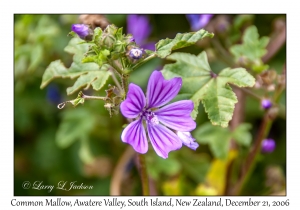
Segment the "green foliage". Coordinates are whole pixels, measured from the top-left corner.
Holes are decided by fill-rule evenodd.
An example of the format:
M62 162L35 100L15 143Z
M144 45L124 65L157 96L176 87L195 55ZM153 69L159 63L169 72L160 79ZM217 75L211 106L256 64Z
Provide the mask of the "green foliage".
M169 38L161 40L156 44L156 53L158 57L164 58L169 55L170 55L173 50L175 50L193 45L194 44L198 41L206 37L208 37L212 38L215 34L207 32L203 29L200 30L196 32L182 33L184 34L178 33L174 39L169 39Z
M59 60L54 61L50 63L45 72L43 76L42 81L41 88L43 88L50 83L53 79L61 77L62 78L68 78L73 79L79 77L72 87L67 88L68 95L72 94L77 91L83 87L87 88L91 85L95 90L99 90L103 87L110 75L110 72L108 71L109 65L104 65L100 67L95 63L81 63L84 56L90 45L85 43L79 44L83 41L78 38L74 38L70 40L68 46L64 49L69 53L74 54L73 61L70 68L66 68L63 63Z
M58 146L62 148L67 148L77 140L79 139L86 138L92 130L94 126L96 120L96 116L93 115L90 111L83 108L76 108L78 109L73 109L63 112L62 121L58 129L56 136L56 141Z
M228 83L241 87L252 87L255 83L255 79L243 68L238 68L232 69L228 68L224 69L217 75L211 70L208 62L206 53L202 52L197 56L186 53L174 53L166 58L169 60L175 60L176 63L166 65L162 71L165 77L169 79L175 77L182 77L183 81L183 84L178 98L191 99L194 103L194 109L192 113L192 116L195 120L198 113L198 107L201 99L209 118L213 125L219 125L226 128L232 117L235 103L237 103L237 98Z
M163 159L159 157L155 154L153 153L152 155L148 155L146 156L147 160L147 163L149 174L153 179L158 180L159 180L159 177L163 174L171 176L176 174L180 171L181 167L181 166L177 159L176 159L170 155L170 157L166 159Z
M234 55L236 62L241 63L249 67L254 71L258 73L259 73L268 68L268 65L264 65L261 59L267 52L266 47L269 41L269 37L261 37L259 40L259 36L257 28L254 26L249 26L245 31L242 39L243 43L241 44L237 44L233 46L230 48L230 52Z
M14 44L15 48L14 55L15 69L14 73L15 77L19 77L27 73L33 73L44 62L43 58L45 51L53 45L55 38L59 35L60 31L58 24L53 21L50 17L46 15L42 15L37 19L33 18L29 15L24 15L14 24L15 36L15 42ZM35 25L34 29L32 30L33 25Z
M194 135L193 135L200 144L208 144L213 154L216 158L223 159L227 158L227 157L229 150L229 144L231 139L235 140L239 145L245 146L249 146L251 142L252 136L251 138L251 133L248 131L251 129L251 125L249 124L244 123L239 125L234 131L230 131L229 128L222 128L218 126L214 126L209 123L205 123L194 131Z

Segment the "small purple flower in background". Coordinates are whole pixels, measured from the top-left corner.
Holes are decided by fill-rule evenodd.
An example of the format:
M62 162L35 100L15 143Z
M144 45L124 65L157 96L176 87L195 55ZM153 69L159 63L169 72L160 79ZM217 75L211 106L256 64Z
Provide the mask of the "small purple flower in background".
M52 84L50 84L47 88L47 92L46 94L47 100L51 103L56 105L60 103L61 103L61 95L59 89L56 85Z
M72 31L76 33L81 39L85 39L85 37L87 37L89 35L90 31L89 26L84 24L73 24L72 27Z
M141 58L143 54L143 51L141 49L137 48L132 48L129 52L129 56L133 59L137 60Z
M262 152L269 153L273 152L276 146L275 141L272 139L264 139L262 143Z
M272 102L268 99L264 99L261 101L261 105L263 109L268 109L272 107Z
M196 150L199 145L196 141L195 143L195 139L192 137L190 132L185 132L177 131L177 136L181 139L183 144L188 147L194 150Z
M182 80L180 77L176 77L170 80L165 80L161 72L157 71L154 71L149 78L146 97L145 96L140 87L132 83L129 86L129 90L126 99L121 104L120 108L123 115L128 119L136 119L128 125L123 131L121 138L123 142L130 144L138 152L142 154L146 153L148 150L148 143L145 129L143 123L145 120L148 136L154 149L159 156L163 158L167 158L169 152L181 148L183 141L191 141L186 139L182 140L173 131L188 132L196 128L196 124L190 115L194 107L192 100L184 100L176 102L163 106L172 100L178 93L182 84ZM194 148L193 143L187 144Z
M144 15L137 15L133 14L127 16L127 33L128 33L132 34L136 43L142 47L142 48L151 50L155 50L155 44L151 42L147 42L147 40L150 34L151 34L152 28L148 17Z
M197 31L202 28L206 26L209 23L210 19L214 16L211 14L187 14L186 16L191 26L191 28L193 31Z

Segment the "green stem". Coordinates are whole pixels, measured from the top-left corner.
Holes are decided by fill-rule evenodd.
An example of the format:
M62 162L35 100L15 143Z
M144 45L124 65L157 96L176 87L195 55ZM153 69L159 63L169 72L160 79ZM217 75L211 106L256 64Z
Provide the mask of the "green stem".
M122 80L122 87L124 91L124 97L128 91L128 81L129 75L125 74L124 74L121 76Z
M153 54L147 57L143 60L132 67L132 70L134 70L143 64L156 57L157 56L156 53Z
M113 62L115 61L110 61L109 63L117 73L121 76L122 74L122 70Z
M145 196L149 195L149 182L147 174L147 170L146 165L145 156L141 154L138 154L139 163L140 167L141 181L142 181L143 195Z
M111 68L110 67L111 75L116 85L120 91L124 91L123 90L118 80L115 75L114 70L115 69Z
M107 97L94 96L90 96L82 94L82 96L81 97L85 99L86 99L90 100L88 99L95 100L105 100L103 101L107 100Z
M246 88L240 88L241 90L250 96L251 96L256 99L260 101L261 101L261 97L260 96L256 94L252 91Z
M242 167L241 176L239 180L237 182L233 190L232 194L235 195L241 194L240 193L246 181L251 174L252 171L255 164L255 162L257 155L258 155L261 148L262 141L266 138L269 132L273 122L274 121L269 118L269 115L267 111L264 116L263 121L261 124L254 146L250 153L248 155L245 162L244 167Z

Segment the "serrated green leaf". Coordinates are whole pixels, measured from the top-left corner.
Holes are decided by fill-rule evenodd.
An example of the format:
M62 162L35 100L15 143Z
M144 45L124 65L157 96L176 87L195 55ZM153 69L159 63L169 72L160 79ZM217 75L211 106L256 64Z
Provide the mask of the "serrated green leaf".
M69 53L74 54L73 58L73 62L70 67L71 68L66 68L63 63L59 60L54 61L50 63L50 64L45 71L42 80L41 88L43 88L50 83L53 79L58 78L68 78L73 79L79 77L72 87L67 88L67 93L71 94L83 87L88 87L91 85L95 90L99 90L104 85L110 74L107 70L109 67L108 63L100 67L95 63L83 63L82 60L90 45L86 43L81 44L82 40L78 38L73 38L65 49ZM105 51L101 55L99 59L105 58L107 56L107 52Z
M162 71L163 75L168 79L175 77L182 77L183 83L180 93L177 98L186 99L191 99L194 103L194 109L192 113L193 120L195 119L198 113L198 107L201 99L209 118L213 125L219 125L223 127L227 127L229 122L232 118L235 103L237 103L237 98L228 83L241 87L252 87L255 83L254 77L247 72L244 68L238 68L232 69L228 68L224 69L217 75L212 71L210 69L208 62L206 53L202 52L197 56L186 53L174 53L166 58L177 62L176 63L165 65Z
M84 87L86 87L87 90L91 84L93 88L93 89L97 91L101 89L106 82L110 75L110 72L106 71L93 71L95 72L90 72L86 74L81 75L77 80L72 87L67 88L67 93L68 95L72 94L77 91Z
M171 54L171 51L185 47L186 47L190 46L194 44L198 41L206 37L208 37L212 38L215 34L207 32L203 29L200 30L196 32L182 33L184 34L178 33L174 39L169 39L169 38L161 40L155 45L156 49L157 56L163 58Z
M266 47L269 41L269 37L263 37L259 39L259 35L256 26L249 26L245 31L242 39L244 43L240 44L234 45L230 48L230 52L234 55L236 62L240 62L242 60L244 64L252 68L255 66L256 70L260 70L265 68L263 67L257 67L260 65L264 65L261 59L267 52Z

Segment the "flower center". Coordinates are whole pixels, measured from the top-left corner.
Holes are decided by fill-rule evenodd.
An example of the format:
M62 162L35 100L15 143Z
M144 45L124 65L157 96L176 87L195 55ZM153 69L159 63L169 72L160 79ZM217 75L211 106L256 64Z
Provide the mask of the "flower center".
M147 110L146 109L143 113L143 115L147 121L151 123L152 125L156 125L159 124L159 121L157 117L154 113L154 112Z

